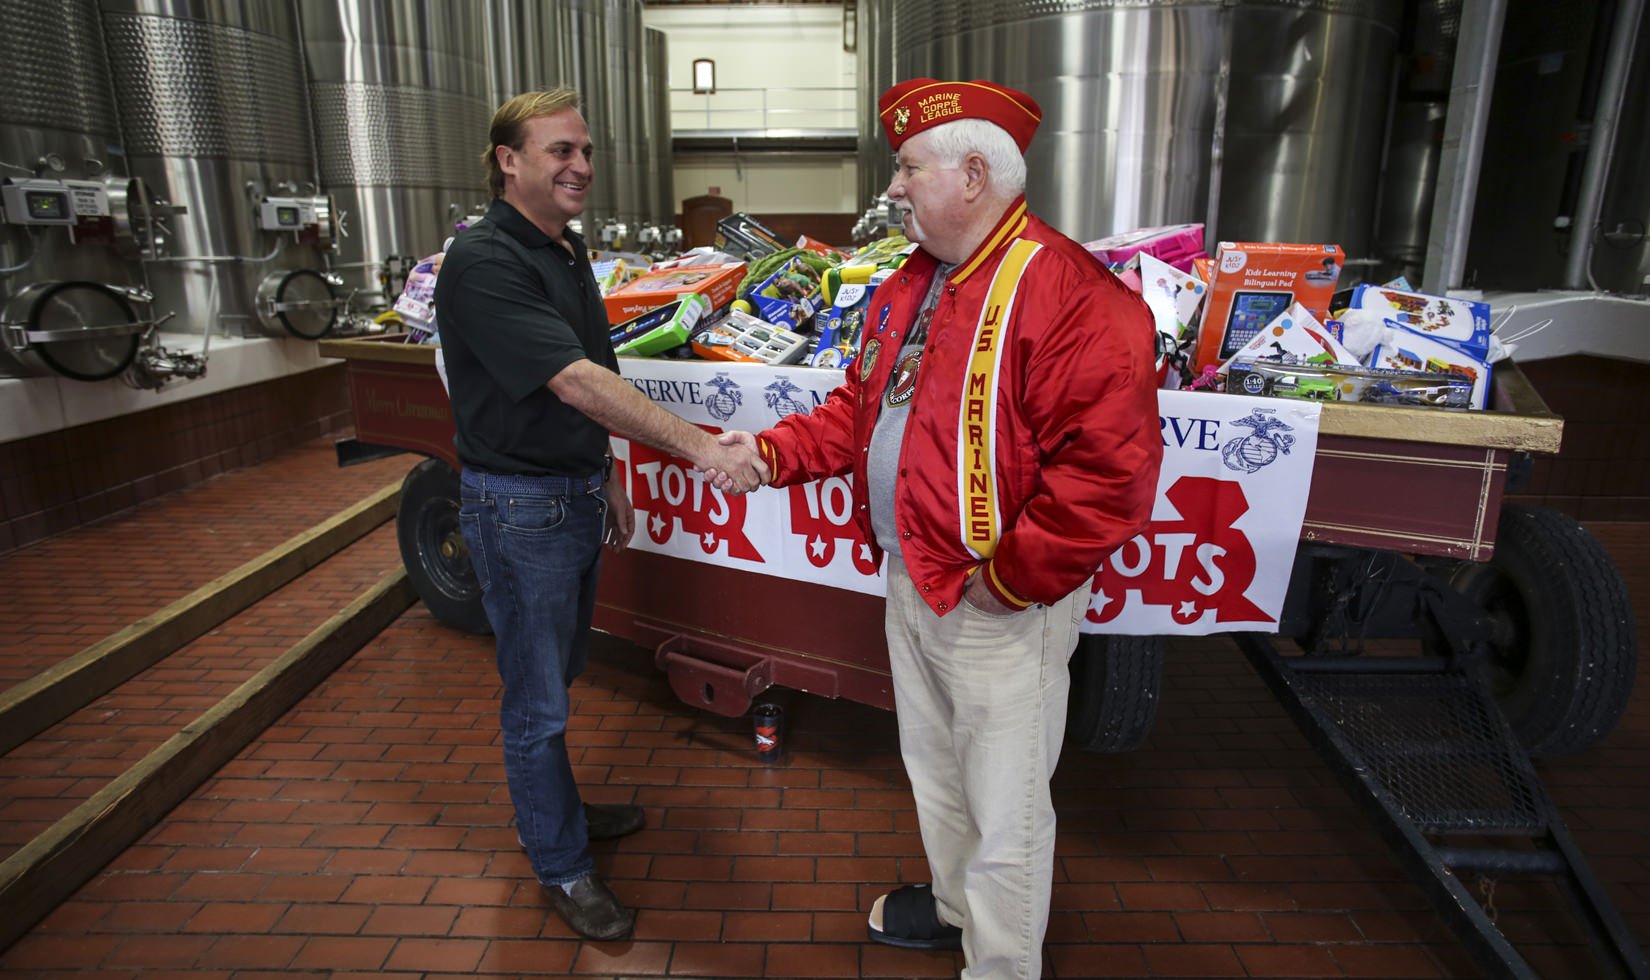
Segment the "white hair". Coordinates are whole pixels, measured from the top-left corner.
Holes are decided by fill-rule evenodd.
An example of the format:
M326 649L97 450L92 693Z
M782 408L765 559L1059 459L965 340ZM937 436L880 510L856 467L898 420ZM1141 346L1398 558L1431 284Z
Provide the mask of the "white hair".
M927 130L929 149L948 166L958 166L969 153L978 152L988 163L991 190L1008 197L1016 197L1025 190L1026 166L1018 145L1006 130L994 123L979 118L966 118L945 123Z

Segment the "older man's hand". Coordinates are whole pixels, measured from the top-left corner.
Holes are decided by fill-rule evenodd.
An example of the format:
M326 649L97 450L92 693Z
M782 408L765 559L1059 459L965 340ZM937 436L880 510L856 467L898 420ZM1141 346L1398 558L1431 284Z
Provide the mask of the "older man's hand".
M715 448L700 465L710 483L718 489L740 495L765 484L772 477L757 451L755 438L750 432L730 431L718 437Z
M1002 616L1012 615L1018 611L999 601L986 585L984 579L983 564L969 579L964 595L964 600L982 611L991 615Z

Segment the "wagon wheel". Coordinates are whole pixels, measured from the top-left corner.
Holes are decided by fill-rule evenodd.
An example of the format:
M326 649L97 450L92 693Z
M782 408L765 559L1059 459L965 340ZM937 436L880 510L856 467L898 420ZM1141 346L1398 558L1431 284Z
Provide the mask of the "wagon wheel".
M1070 661L1071 692L1066 729L1067 739L1082 749L1095 752L1125 752L1139 747L1151 729L1160 698L1164 658L1163 638L1154 636L1101 635L1084 633Z
M1555 755L1584 750L1613 730L1627 704L1636 672L1635 630L1625 585L1608 554L1581 525L1558 511L1509 505L1502 508L1495 554L1489 562L1465 564L1453 575L1451 585L1481 608L1493 623L1489 671L1495 695L1517 734L1532 755Z
M439 623L467 632L484 633L491 631L482 604L482 593L459 528L459 478L450 465L438 459L426 459L413 468L403 481L397 518L397 536L401 556L414 590Z

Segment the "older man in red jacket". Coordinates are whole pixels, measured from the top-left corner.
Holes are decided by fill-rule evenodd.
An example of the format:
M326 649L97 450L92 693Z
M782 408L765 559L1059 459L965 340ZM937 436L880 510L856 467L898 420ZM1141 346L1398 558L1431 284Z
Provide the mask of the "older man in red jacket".
M967 978L1039 977L1051 893L1055 824L1048 785L1061 747L1069 687L1067 668L1100 560L1149 521L1160 460L1150 317L1144 304L1080 246L1026 211L1023 154L1041 118L1030 96L989 82L918 79L893 87L878 102L882 121L898 161L887 195L902 212L905 234L921 246L871 300L862 352L841 386L809 416L790 416L758 436L729 432L723 440L756 444L778 485L852 473L855 517L888 558L886 628L903 756L912 785L933 885L909 885L878 899L870 915L871 938L903 947L964 949Z

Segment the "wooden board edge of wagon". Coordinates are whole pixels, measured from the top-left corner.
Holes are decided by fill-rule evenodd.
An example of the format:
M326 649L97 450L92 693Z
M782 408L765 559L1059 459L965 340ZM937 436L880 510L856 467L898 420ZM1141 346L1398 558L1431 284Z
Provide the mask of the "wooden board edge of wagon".
M333 358L348 361L376 361L428 365L434 365L434 358L438 345L407 342L407 334L385 334L364 338L345 338L323 339L317 343L317 353L324 358Z
M1517 365L1506 360L1496 365L1492 388L1493 408L1481 411L1328 402L1323 405L1320 433L1327 436L1346 436L1481 447L1547 454L1558 453L1564 420L1550 411ZM318 346L320 356L347 360L433 365L435 345L405 343L405 335L393 334L367 338L323 339Z
M1510 361L1496 364L1492 390L1492 409L1477 411L1330 402L1324 404L1320 425L1321 436L1345 436L1480 447L1554 455L1559 451L1564 420L1551 412L1519 367Z

